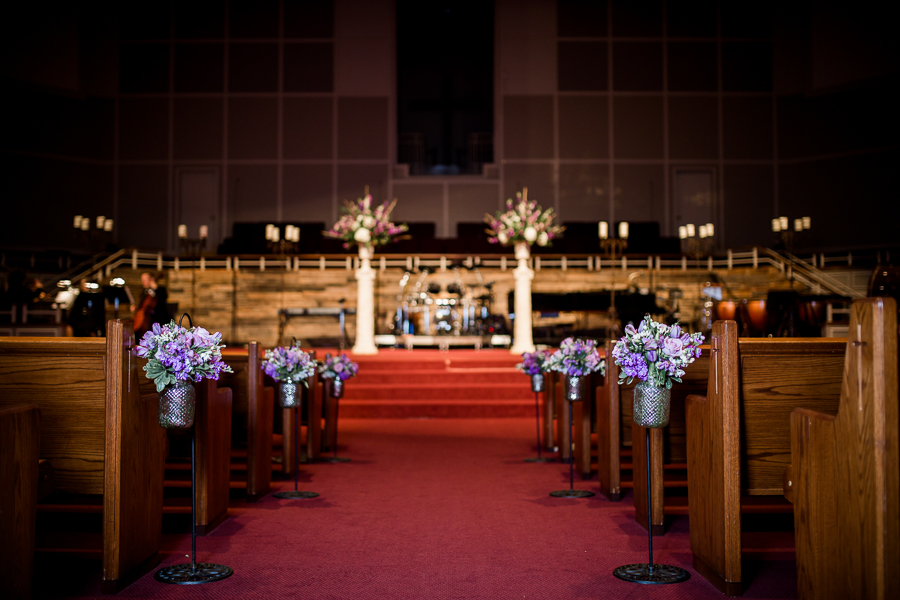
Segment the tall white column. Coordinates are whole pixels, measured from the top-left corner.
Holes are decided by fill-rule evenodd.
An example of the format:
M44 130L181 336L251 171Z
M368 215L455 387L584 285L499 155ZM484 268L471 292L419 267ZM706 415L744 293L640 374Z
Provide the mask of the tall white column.
M371 249L361 246L359 247L360 266L356 272L358 293L356 323L356 340L351 352L355 354L368 355L377 354L378 350L374 341L374 285L375 273L370 264L372 253Z
M531 282L534 277L534 271L527 265L530 254L528 244L520 242L515 245L515 254L518 264L513 273L515 282L515 305L514 310L515 314L514 337L511 354L519 354L535 351L532 334L532 317Z

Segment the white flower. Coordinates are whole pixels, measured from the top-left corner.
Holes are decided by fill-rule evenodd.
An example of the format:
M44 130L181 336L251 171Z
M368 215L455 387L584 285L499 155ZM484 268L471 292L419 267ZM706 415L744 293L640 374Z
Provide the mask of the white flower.
M376 223L375 219L371 216L364 216L362 223L365 228L370 229L374 228L374 227Z
M549 241L549 237L547 233L543 232L537 237L537 244L540 246L545 246L547 245Z
M524 234L523 232L524 237L527 242L532 243L537 239L538 235L536 230L533 226L529 226L524 229Z
M356 242L363 243L367 243L371 240L371 236L369 230L361 227L354 232L354 238Z
M501 232L497 234L498 241L502 244L506 244L508 242L508 238L507 235Z

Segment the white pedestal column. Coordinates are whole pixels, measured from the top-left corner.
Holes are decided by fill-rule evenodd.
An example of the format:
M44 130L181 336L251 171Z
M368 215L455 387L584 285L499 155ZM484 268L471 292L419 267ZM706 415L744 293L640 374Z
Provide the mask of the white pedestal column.
M378 354L378 350L374 342L374 285L375 273L370 264L372 253L371 249L359 246L360 267L356 271L357 286L358 290L356 324L356 340L352 350L353 354L368 355Z
M527 243L517 243L515 247L515 255L519 265L513 272L515 283L515 304L514 309L515 319L513 344L511 350L511 354L521 354L525 352L531 352L535 350L532 334L532 317L531 282L534 277L534 272L528 265L528 260L530 253Z

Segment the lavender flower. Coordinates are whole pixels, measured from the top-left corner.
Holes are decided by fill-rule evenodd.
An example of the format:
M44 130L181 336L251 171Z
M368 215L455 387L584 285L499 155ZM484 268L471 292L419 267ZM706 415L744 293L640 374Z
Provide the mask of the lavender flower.
M189 330L177 325L174 320L167 325L154 324L151 330L147 331L136 347L135 355L149 359L144 368L147 377L153 380L158 392L179 381L190 381L199 382L205 379L218 380L221 372L232 372L231 368L221 360L221 333L210 334L205 328L193 327Z
M625 335L617 341L612 351L612 356L615 362L620 368L620 383L631 382L636 378L642 381L652 381L654 385L671 388L674 382L681 382L685 367L701 355L700 346L705 338L701 333L689 334L677 323L670 327L664 324L655 322L647 314L636 329L630 323L625 329Z
M516 365L516 368L529 375L535 375L551 371L550 364L550 352L545 350L539 350L531 353L527 352L522 354L523 362Z
M325 379L338 378L342 380L346 380L358 374L358 364L350 360L346 354L343 353L336 357L327 357L324 363L319 365L319 372L321 377Z
M569 337L562 341L560 347L550 358L550 370L558 371L569 376L583 376L598 371L605 375L606 362L599 355L594 340L579 340Z
M266 350L263 363L261 367L266 374L276 381L285 381L289 380L295 382L302 381L304 385L308 387L307 379L315 373L317 361L311 358L309 354L303 351L297 346L277 347L272 350Z

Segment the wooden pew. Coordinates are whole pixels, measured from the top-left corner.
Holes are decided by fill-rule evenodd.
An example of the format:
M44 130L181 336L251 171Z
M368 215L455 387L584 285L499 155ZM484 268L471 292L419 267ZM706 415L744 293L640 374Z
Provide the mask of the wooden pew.
M11 405L0 408L0 541L0 597L11 600L27 599L31 597L32 578L35 541L36 508L38 496L38 476L40 433L40 410L35 404L25 405Z
M555 381L557 374L552 372L545 374L544 392L542 392L543 410L543 416L544 420L542 430L542 435L545 452L555 452L557 445L554 434L555 398L556 398Z
M558 455L558 459L562 462L568 462L572 449L571 423L569 419L569 411L566 405L568 401L565 398L565 389L563 379L561 373L554 373L553 382L553 395L554 411L556 416L555 427L555 437Z
M205 536L225 520L230 496L230 467L232 412L232 389L219 386L219 381L206 379L195 385L196 397L194 432L196 439L196 487L194 491L197 509L195 519L197 535ZM168 438L168 450L165 462L166 477L163 486L170 489L187 489L191 487L190 472L190 432L161 429ZM190 514L190 505L168 494L164 498L163 512L167 514ZM141 369L140 385L142 396L145 400L158 399L155 384L145 376L143 369L146 359L137 359Z
M741 502L742 496L782 496L784 470L790 463L790 414L793 409L836 410L840 394L846 339L822 338L738 338L738 327L735 321L718 321L713 325L707 396L690 395L686 402L688 485L691 545L694 568L723 592L732 596L742 594Z
M260 366L265 353L257 342L250 342L248 348L225 348L222 353L223 359L233 370L234 374L221 374L220 385L231 387L233 404L232 427L232 440L233 454L242 454L246 448L246 474L247 502L255 502L269 493L272 474L272 427L274 415L274 388L264 385L265 377Z
M157 564L161 538L165 433L158 425L156 397L142 398L139 391L138 362L132 355L134 340L130 322L115 320L107 322L107 338L0 338L0 407L15 403L33 403L41 409L40 456L52 463L57 490L62 493L81 494L102 494L102 590L114 593Z
M843 371L843 383L837 415L809 409L796 408L790 416L792 462L786 485L786 495L793 500L799 599L880 599L900 597L900 459L898 425L897 306L892 298L868 298L853 303Z
M206 379L195 385L197 393L197 402L195 414L194 434L196 438L196 507L195 522L198 535L206 535L214 529L226 519L230 493L230 460L232 404L232 389L218 386L217 381Z
M609 500L618 501L622 498L623 442L624 433L629 433L628 437L631 447L631 466L633 491L637 522L647 529L646 450L647 429L634 425L631 413L631 406L635 381L630 384L618 384L619 368L613 360L608 360L606 384L596 399L596 414L598 449L598 477L601 491ZM667 467L674 470L683 470L686 459L684 401L688 395L706 391L709 367L710 346L702 345L701 356L686 368L680 384L676 383L672 389L669 425L665 428L649 430L651 444L653 493L652 528L654 535L663 535L665 528L665 508L664 495ZM614 341L607 342L607 356L611 356Z
M314 462L321 454L322 446L323 386L317 371L307 380L309 387L298 384L298 389L302 390L301 410L302 420L307 423L307 430L306 443L302 447L305 457L301 457L301 462ZM285 408L282 412L283 444L283 460L282 464L284 476L292 476L294 471L293 460L294 436L299 435L294 426L295 421L293 413L295 409ZM315 359L315 351L309 351L310 356Z
M572 403L572 418L570 422L568 402L565 396L565 387L563 375L559 373L553 373L553 408L556 414L556 436L558 447L558 456L560 461L567 462L572 452L575 460L575 471L581 474L582 478L586 479L590 477L591 471L592 445L591 441L592 425L595 412L594 408L597 389L602 387L603 377L596 373L592 374L587 385L588 395L583 401Z
M592 433L595 429L597 394L605 392L604 377L598 373L592 373L587 384L588 395L583 401L573 403L572 410L574 425L573 451L575 458L575 471L580 473L583 479L589 479L592 473Z
M622 419L620 399L620 387L618 383L619 368L611 358L607 362L606 382L602 390L597 391L596 400L598 479L601 493L610 500L619 502L622 494L620 457L621 459L621 448L620 433L626 425ZM606 356L611 357L616 340L608 340L606 344Z
M632 479L636 521L645 528L649 528L647 521L647 474L646 435L650 434L652 481L653 488L651 514L653 535L663 535L665 531L665 488L674 484L684 488L685 482L682 474L680 483L675 481L673 476L667 476L667 468L683 471L686 467L685 412L685 400L690 394L702 393L707 390L709 372L710 346L701 346L701 356L685 368L685 374L682 378L682 383L675 383L671 391L670 422L666 427L649 429L637 426L629 416L632 433ZM634 383L627 387L629 395L633 395Z
M331 398L331 390L333 383L333 379L324 379L322 387L323 401L323 425L322 452L335 452L338 433L338 425L339 399Z

